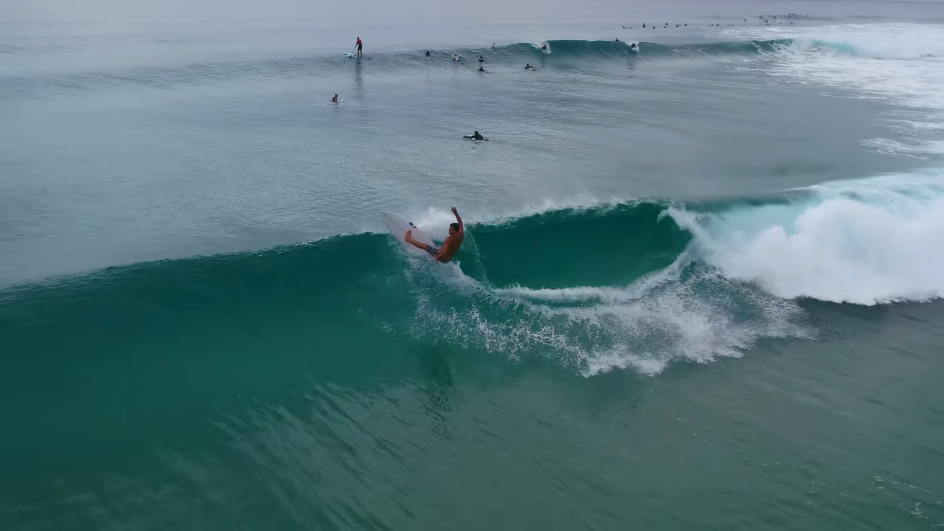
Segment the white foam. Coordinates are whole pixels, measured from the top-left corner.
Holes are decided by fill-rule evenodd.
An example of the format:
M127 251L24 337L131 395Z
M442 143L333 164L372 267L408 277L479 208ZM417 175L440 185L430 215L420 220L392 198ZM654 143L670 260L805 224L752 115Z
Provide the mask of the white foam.
M929 160L928 153L944 153L944 141L917 141L911 144L895 140L883 138L876 138L863 140L862 144L873 149L878 152L911 157L923 160Z
M675 205L666 214L694 236L691 244L672 265L625 286L581 286L541 289L518 286L497 289L468 277L457 267L436 269L442 273L416 275L416 282L432 282L442 289L437 294L430 285L420 290L414 333L456 345L500 353L514 359L524 356L544 356L589 376L627 367L645 374L656 374L674 361L706 363L724 356L738 356L762 338L813 336L802 321L803 311L792 299L800 297L865 305L944 298L944 170L829 183L795 190L799 196L773 204L732 207L719 212L699 213Z
M441 293L431 298L427 290L420 291L415 330L419 336L429 336L460 346L477 348L506 355L514 359L526 354L551 358L588 376L620 368L632 368L646 374L659 373L671 362L681 360L703 363L725 356L737 356L761 337L809 336L794 319L802 312L792 303L769 295L750 286L732 282L710 271L682 274L683 269L691 265L687 254L683 254L671 267L626 286L608 287L583 287L535 290L524 288L492 289L467 279L460 281L450 277L448 283L462 292L461 301L472 305L461 310L462 304L447 303L437 306L448 294ZM728 296L718 297L717 292L724 292Z
M496 296L520 300L555 302L582 302L595 301L610 304L616 304L625 303L640 299L657 287L678 277L683 266L689 263L689 255L686 253L681 256L669 267L639 279L631 285L617 288L611 287L589 287L585 286L569 288L547 289L535 289L518 286L492 290Z
M944 194L944 173L919 175L892 175L874 179L830 183L808 188L808 198L784 204L746 207L715 214L696 214L673 208L671 214L678 224L694 233L700 257L730 278L756 283L771 293L784 298L809 297L821 300L869 305L898 301L923 301L944 296Z
M937 156L944 154L944 146L940 133L944 128L944 48L944 25L936 24L860 24L805 27L732 28L723 32L730 37L770 40L779 39L794 39L794 43L769 56L773 61L769 66L771 75L804 83L814 83L861 93L866 96L878 98L890 104L920 111L920 117L903 121L892 118L898 132L904 135L904 139L865 139L864 145L884 152L910 156L928 155Z
M944 57L944 25L936 24L893 23L882 23L878 24L843 24L812 26L734 27L725 30L721 33L734 38L761 40L795 39L808 43L818 43L833 47L843 53L860 57L879 59L910 60Z
M924 301L944 295L944 171L826 183L797 190L799 196L774 204L733 207L719 212L697 213L676 205L666 213L694 236L691 244L672 265L625 286L579 286L541 289L516 286L497 289L466 276L459 268L434 268L438 274L415 275L416 282L432 282L443 290L430 294L431 285L420 290L414 333L456 345L500 353L514 359L524 355L549 357L587 376L625 367L653 375L675 360L704 363L726 356L738 356L761 338L812 336L801 320L803 312L792 299L802 297L867 305L900 301ZM432 210L431 221L445 215Z

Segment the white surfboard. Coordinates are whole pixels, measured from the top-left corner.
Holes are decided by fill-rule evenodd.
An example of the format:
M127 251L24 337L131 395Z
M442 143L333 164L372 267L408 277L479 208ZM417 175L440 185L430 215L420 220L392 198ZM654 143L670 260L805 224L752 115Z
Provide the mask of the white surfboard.
M407 231L412 230L412 235L414 239L427 245L436 246L430 238L408 220L397 214L389 212L382 212L382 218L388 230L404 247L407 251L432 258L427 252L416 247L406 242L404 238Z

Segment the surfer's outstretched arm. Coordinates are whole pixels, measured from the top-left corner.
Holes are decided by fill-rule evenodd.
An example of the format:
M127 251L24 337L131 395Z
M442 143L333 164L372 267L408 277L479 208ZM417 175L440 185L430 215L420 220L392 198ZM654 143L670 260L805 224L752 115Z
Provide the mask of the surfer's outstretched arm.
M459 232L464 232L464 225L462 220L455 207L452 207L451 210L452 212L455 216L459 225L458 233Z

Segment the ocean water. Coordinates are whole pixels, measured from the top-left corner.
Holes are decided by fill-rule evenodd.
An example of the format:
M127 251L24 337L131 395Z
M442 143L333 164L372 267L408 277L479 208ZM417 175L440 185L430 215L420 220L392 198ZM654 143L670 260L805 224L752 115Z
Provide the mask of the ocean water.
M369 4L363 15L339 5L182 3L65 3L45 0L0 8L0 530L240 529L933 529L944 526L944 115L944 6L937 2L699 2L632 6L603 1L582 5L485 2L462 9L419 0L403 5ZM380 210L400 212L441 242L456 205L469 227L456 261L442 266L408 254L384 230ZM364 59L345 58L357 35L365 40ZM462 140L477 129L489 142Z

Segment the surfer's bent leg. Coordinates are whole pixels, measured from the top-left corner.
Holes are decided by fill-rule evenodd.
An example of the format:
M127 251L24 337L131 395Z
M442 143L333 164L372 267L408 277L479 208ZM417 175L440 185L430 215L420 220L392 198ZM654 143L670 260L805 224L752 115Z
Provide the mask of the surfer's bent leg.
M434 257L438 256L439 250L431 246L416 240L412 237L412 230L408 230L405 234L404 240L414 246L429 253Z

